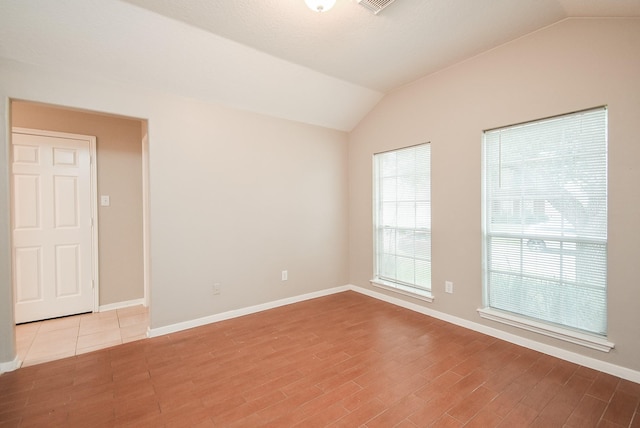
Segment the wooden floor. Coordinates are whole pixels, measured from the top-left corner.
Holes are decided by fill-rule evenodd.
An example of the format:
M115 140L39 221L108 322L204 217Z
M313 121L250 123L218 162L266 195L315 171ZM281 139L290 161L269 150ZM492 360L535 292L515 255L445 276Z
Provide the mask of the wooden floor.
M0 376L0 427L108 427L115 426L150 427L325 427L413 427L417 426L516 427L640 427L640 385L576 365L351 292L346 292L165 336L149 339L25 368Z

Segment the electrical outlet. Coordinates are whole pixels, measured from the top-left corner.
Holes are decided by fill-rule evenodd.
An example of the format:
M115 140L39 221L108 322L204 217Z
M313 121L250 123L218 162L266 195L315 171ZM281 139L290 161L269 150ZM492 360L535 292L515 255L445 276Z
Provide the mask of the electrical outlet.
M212 289L212 294L214 295L218 295L221 293L220 284L221 283L214 283Z
M281 277L282 281L287 281L288 279L288 272L287 270L283 270L281 273Z
M450 281L445 281L445 292L451 294L453 293L453 283Z

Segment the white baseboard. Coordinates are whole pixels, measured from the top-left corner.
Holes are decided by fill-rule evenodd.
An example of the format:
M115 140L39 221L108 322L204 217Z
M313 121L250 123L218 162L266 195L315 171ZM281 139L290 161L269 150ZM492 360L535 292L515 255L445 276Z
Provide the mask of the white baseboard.
M348 285L347 289L417 312L472 330L521 346L577 364L635 382L640 384L640 371L627 368L569 351L550 345L542 343L461 318L427 308L417 304L353 285Z
M259 312L283 306L333 294L350 290L349 286L334 287L336 288L327 289L292 297L253 306L238 309L196 319L182 322L158 328L150 328L147 333L147 337L155 337L180 331L213 323L234 318Z
M12 361L6 362L0 362L0 373L10 372L15 370L19 368L23 362L19 360L17 356Z
M103 312L117 309L121 309L129 307L141 305L145 305L145 298L141 298L127 301L120 302L104 305L100 305L98 311Z

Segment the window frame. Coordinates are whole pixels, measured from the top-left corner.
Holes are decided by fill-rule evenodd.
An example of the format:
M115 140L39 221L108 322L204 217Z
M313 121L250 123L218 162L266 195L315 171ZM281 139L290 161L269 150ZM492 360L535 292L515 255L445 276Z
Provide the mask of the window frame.
M417 148L423 146L428 147L428 191L429 223L427 228L421 228L417 226L411 228L414 232L419 231L428 231L429 235L429 272L431 272L431 143L427 142L418 144L380 152L372 154L372 191L373 245L373 279L369 280L373 286L428 302L433 302L433 296L431 290L431 273L429 273L429 288L419 285L405 282L388 278L380 274L380 262L379 258L380 250L380 227L379 223L380 211L381 193L379 160L380 156L391 153L396 153ZM393 230L401 229L406 230L407 228L397 227ZM415 204L418 198L413 198ZM413 178L417 175L414 170ZM414 251L414 260L416 259Z
M605 157L605 171L608 159L606 143L608 130L606 105L532 121L483 131L482 144L482 241L483 295L483 308L478 309L479 315L483 318L495 321L562 340L605 352L609 352L615 345L607 340L606 331L602 334L583 330L541 319L532 318L522 314L495 308L490 305L489 295L491 286L489 277L490 269L488 265L490 256L490 236L499 237L502 233L491 230L489 223L491 214L488 210L493 210L495 202L500 200L488 195L489 189L488 177L491 172L496 173L489 170L487 150L487 133L513 129L519 126L541 123L545 121L560 119L564 117L574 117L587 112L604 111ZM523 242L530 238L524 230L519 233L507 233L512 239L519 239ZM580 242L581 238L567 239L564 234L557 238L560 242ZM607 288L606 279L606 246L608 240L605 236L604 242L605 252L605 279L604 288L605 296ZM606 326L606 296L605 299L605 310L604 321ZM607 178L605 173L605 190L607 185ZM523 208L518 206L518 210Z

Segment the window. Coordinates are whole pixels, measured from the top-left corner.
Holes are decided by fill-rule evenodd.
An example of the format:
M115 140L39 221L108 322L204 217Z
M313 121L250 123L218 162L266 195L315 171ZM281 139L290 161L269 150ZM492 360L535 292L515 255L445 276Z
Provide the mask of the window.
M430 185L430 144L422 144L415 146L374 155L374 172L375 194L374 198L375 258L375 275L372 283L420 298L431 301L431 218Z
M605 107L484 132L484 222L485 304L490 308L577 332L605 336L607 331L607 115Z

